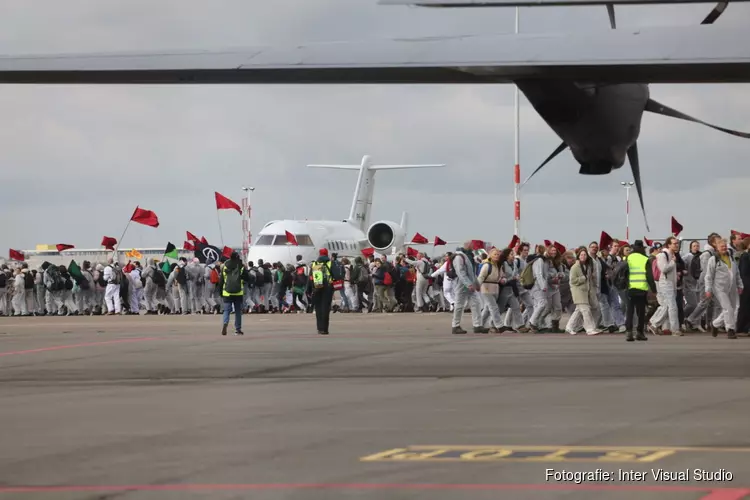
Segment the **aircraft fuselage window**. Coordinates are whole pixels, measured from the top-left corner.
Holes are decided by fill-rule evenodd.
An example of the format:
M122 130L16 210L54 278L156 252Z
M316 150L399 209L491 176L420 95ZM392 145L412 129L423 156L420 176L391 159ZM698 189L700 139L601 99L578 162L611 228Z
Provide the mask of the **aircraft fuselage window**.
M255 243L256 246L268 246L273 244L274 236L275 235L261 235Z

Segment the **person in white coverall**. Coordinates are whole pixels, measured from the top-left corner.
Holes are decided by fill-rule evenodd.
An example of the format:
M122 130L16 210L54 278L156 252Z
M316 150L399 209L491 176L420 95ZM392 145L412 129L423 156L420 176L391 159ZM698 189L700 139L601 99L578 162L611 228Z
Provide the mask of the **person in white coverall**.
M534 283L531 289L531 294L534 304L533 312L529 319L529 324L532 332L539 333L543 326L543 320L547 317L549 306L549 302L548 298L549 286L548 281L550 270L548 262L548 255L546 249L540 244L536 249L536 255L528 265L531 265L534 277Z
M431 299L427 292L429 285L429 280L432 274L432 267L430 262L425 256L423 252L418 252L416 260L405 259L408 264L414 266L416 271L416 285L415 289L416 303L416 307L415 312L420 313L427 312L431 303Z
M660 306L650 320L649 329L652 333L656 333L663 323L669 320L669 332L676 337L681 335L677 305L676 299L677 295L677 273L676 258L675 254L679 251L679 241L674 237L669 237L665 242L664 248L657 256L657 266L662 274L657 282L657 299Z
M447 274L448 267L452 258L452 254L448 253L445 258L443 264L435 271L430 276L435 279L442 275L443 279L442 287L444 302L443 306L444 310L454 311L455 298L454 291L454 280Z
M712 322L715 318L719 325L723 326L723 315L720 314L720 307L715 295L707 296L705 292L705 288L706 272L709 259L716 254L715 244L722 238L716 233L711 233L708 238L708 242L704 247L703 252L693 257L693 259L698 258L700 263L700 274L697 285L700 300L698 304L690 315L685 321L687 329L705 331L700 325L702 316L706 313L706 326L711 329Z
M144 293L142 278L142 270L139 262L136 262L134 269L129 273L130 285L129 289L130 293L130 311L134 314L139 314L141 301Z
M119 269L119 265L115 264L113 258L109 257L108 260L108 264L104 269L103 276L104 280L107 284L105 291L105 300L107 307L108 315L121 314L120 281L122 274Z
M488 329L482 327L480 314L482 308L479 293L480 286L478 282L476 272L474 266L474 258L471 252L472 245L472 241L467 241L462 248L458 249L452 261L457 277L454 283L454 289L456 300L452 321L452 334L465 334L466 332L460 326L462 315L468 302L471 310L473 329L474 333L488 333Z
M742 284L738 278L737 263L728 252L726 239L719 239L716 244L716 255L710 256L707 265L705 284L706 298L716 297L721 309L713 323L713 337L717 336L717 332L722 320L727 332L729 339L736 339L736 310Z

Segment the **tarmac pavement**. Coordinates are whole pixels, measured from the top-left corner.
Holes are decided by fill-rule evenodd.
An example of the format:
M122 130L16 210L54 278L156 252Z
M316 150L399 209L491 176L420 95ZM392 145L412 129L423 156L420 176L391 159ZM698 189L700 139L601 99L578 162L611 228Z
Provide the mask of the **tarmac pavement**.
M244 336L220 336L219 316L0 318L0 499L334 499L633 499L680 499L735 500L750 496L750 339L713 338L705 334L680 337L653 337L646 342L625 342L623 334L594 336L559 334L451 335L448 314L333 314L330 336L316 335L312 315L244 315ZM676 475L655 481L651 469ZM696 471L715 475L696 480Z

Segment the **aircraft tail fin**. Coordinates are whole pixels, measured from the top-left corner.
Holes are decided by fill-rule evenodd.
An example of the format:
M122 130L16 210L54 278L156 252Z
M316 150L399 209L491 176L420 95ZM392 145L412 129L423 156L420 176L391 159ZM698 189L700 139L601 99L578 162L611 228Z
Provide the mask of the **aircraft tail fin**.
M370 208L372 204L374 188L374 176L377 171L382 170L395 170L444 167L446 164L428 164L414 165L406 164L384 165L373 165L369 156L365 154L360 165L349 165L315 164L307 165L311 168L322 168L344 170L358 170L359 172L349 216L347 220L358 227L365 232L369 226L370 218Z

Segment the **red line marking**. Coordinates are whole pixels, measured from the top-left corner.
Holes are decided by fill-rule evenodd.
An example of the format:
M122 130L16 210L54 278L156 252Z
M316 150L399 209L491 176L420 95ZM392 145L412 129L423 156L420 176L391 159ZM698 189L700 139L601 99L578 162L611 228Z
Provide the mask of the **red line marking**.
M700 500L740 500L744 498L750 494L750 489L744 489L728 488L726 489L716 489L714 490L706 496L700 498Z
M449 490L478 491L497 490L558 491L620 491L643 492L705 492L710 494L700 500L739 500L750 493L750 488L720 488L688 486L642 485L527 484L477 484L383 483L258 483L254 484L181 484L105 485L35 486L0 486L0 493L89 492L114 491L200 491L285 490L321 489L334 490Z
M16 351L0 352L0 357L5 356L25 354L60 350L81 347L87 347L101 345L125 343L137 342L149 340L156 340L158 337L144 337L140 338L124 339L108 341L86 343L67 345L57 346L26 350Z

